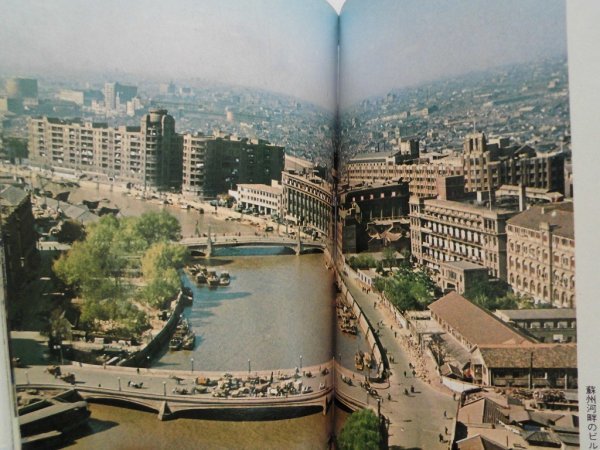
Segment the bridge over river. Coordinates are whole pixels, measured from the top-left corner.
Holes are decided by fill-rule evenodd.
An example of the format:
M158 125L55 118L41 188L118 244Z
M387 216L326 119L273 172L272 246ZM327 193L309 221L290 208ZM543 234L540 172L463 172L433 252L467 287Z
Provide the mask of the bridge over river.
M318 366L271 371L229 372L228 376L247 382L251 378L259 377L268 381L273 376L272 388L291 382L301 382L304 388L309 387L308 392L290 395L275 395L267 393L264 397L254 396L228 397L215 397L210 393L192 393L197 377L219 380L225 379L224 372L186 371L172 371L78 364L60 366L62 375L71 372L75 377L75 383L71 384L49 373L44 366L33 366L15 369L15 381L18 389L75 389L85 400L142 408L157 412L159 419L163 420L187 413L201 414L205 413L243 417L247 420L298 414L303 412L312 414L319 411L325 414L333 400L334 392L333 385L334 375L333 364L331 362ZM176 393L185 389L189 394ZM321 373L326 368L326 374Z
M293 250L296 254L309 253L317 251L323 252L325 248L325 243L320 241L302 241L299 237L295 239L288 237L269 234L265 233L264 235L210 235L207 237L193 237L183 238L180 243L189 247L193 250L198 250L203 252L206 256L210 256L215 248L240 247L284 247Z

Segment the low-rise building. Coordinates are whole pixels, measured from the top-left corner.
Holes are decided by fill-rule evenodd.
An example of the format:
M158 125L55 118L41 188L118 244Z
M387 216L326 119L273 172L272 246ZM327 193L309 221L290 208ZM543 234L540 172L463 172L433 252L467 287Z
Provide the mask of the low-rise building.
M577 371L577 349L576 344L519 344L479 345L472 350L472 359L471 364L474 383L490 386L504 387L576 389L578 384Z
M542 309L497 310L494 314L503 321L521 329L526 333L534 337L541 342L553 342L557 343L568 342L576 342L577 338L576 315L576 310L573 308L546 308Z
M245 208L253 209L262 214L282 214L282 201L283 187L277 183L272 185L260 184L238 184L237 189L237 200L238 204Z
M470 349L487 345L516 344L532 344L534 340L508 325L489 312L471 302L457 293L452 291L428 306L431 313L432 319L436 320L445 331L455 337L465 348Z
M453 290L460 294L462 294L474 284L488 281L488 268L468 261L461 260L455 261L441 262L437 283L443 291L448 291Z

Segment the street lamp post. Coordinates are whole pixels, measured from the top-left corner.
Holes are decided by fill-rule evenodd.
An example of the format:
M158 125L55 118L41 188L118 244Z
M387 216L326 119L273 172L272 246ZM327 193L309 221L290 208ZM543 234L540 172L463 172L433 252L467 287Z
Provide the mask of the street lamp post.
M60 362L62 366L64 363L63 358L62 345L58 344L59 345L54 345L54 350L59 350L60 358Z
M163 386L163 395L166 396L166 382L164 381L162 382Z
M303 359L302 355L299 356L300 366L301 371L302 369L302 364L303 366L302 362L302 358Z
M194 358L192 358L190 359L191 363L191 372L193 375L194 369Z
M249 375L251 371L251 361L252 360L248 359L248 371Z
M121 378L119 377L117 377L118 381L118 390L121 391Z

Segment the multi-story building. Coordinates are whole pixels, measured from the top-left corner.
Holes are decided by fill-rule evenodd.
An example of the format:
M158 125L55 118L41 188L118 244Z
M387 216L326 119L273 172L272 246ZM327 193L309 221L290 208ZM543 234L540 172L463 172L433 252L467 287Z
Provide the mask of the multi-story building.
M575 308L575 247L573 213L573 204L569 202L535 206L511 218L507 224L508 281L516 293L533 298L536 303L549 303L556 307Z
M466 136L461 157L464 171L466 192L473 192L494 189L504 184L515 185L521 184L528 187L541 188L564 193L564 154L560 152L538 154L529 145L519 146L508 146L508 140L499 139L494 142L488 142L484 133L474 133Z
M135 86L124 85L119 83L105 83L104 90L104 95L105 107L109 110L113 110L120 104L126 104L126 102L131 100L137 96L137 87Z
M183 178L182 191L185 196L200 198L213 198L222 193L226 193L240 184L266 184L270 185L272 180L281 181L281 173L284 167L284 148L259 139L238 138L234 136L224 134L206 135L200 133L194 134L188 133L183 136Z
M283 186L274 183L273 185L259 184L237 184L237 202L244 208L249 208L254 209L263 214L282 214L282 202Z
M441 176L464 175L466 192L488 191L499 187L504 184L521 185L564 193L564 156L563 152L537 153L530 146L508 146L508 139L497 139L489 143L482 132L466 136L462 153L449 155L432 161L416 158L403 158L399 153L374 153L361 155L350 160L346 167L346 179L350 184L383 182L393 180L409 182L411 195L422 197L429 197L437 195L436 186L436 179Z
M164 109L156 109L143 116L140 127L110 127L106 124L56 119L47 117L31 119L29 123L29 150L30 158L34 163L56 167L82 173L103 174L111 181L128 183L139 187L160 189L181 186L182 149L181 138L175 131L175 121Z
M6 94L8 99L14 99L19 101L26 106L36 106L38 103L38 86L37 79L17 78L8 78L5 84Z
M390 244L389 240L374 239L376 235L384 234L387 238L395 234L399 237L402 233L393 233L402 219L406 220L409 212L408 204L409 198L409 189L407 183L386 183L388 184L371 185L356 187L340 194L340 202L342 206L340 213L340 219L342 223L342 244L341 248L344 253L355 253L367 250L374 250L384 244ZM377 234L371 225L374 220L387 224L387 231Z
M283 199L283 204L284 218L298 225L310 227L317 230L321 235L329 236L331 232L330 230L332 211L332 192L330 184L310 172L306 174L299 174L291 172L282 172Z
M506 259L506 221L518 212L516 210L493 207L490 200L476 199L461 192L461 177L443 177L438 180L438 189L440 196L428 199L412 196L410 200L410 221L412 254L418 263L440 273L440 263L451 261L468 261L488 268L489 276L507 280Z
M36 246L37 240L37 234L34 228L34 220L30 195L23 190L13 186L7 186L0 191L0 232L1 244L4 251L6 267L7 293L9 301L14 301L16 290L23 285L25 281L35 273L34 269L38 262L39 257Z

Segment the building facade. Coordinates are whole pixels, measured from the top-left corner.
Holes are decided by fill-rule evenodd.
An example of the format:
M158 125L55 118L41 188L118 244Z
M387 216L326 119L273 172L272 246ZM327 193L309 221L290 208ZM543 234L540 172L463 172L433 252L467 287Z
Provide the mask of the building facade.
M576 344L537 344L521 345L507 344L505 345L482 345L473 349L471 363L474 383L486 386L525 388L547 388L576 389L578 385L577 358L577 349Z
M508 255L508 282L516 293L530 297L537 303L546 303L556 307L571 308L576 307L575 294L575 248L573 210L573 204L569 202L534 206L510 219L507 225Z
M502 320L508 323L518 327L541 342L552 342L556 343L573 342L577 342L576 311L574 308L537 308L533 309L501 310L496 310L494 314Z
M0 189L0 235L5 257L7 289L7 295L10 302L15 299L16 290L24 284L29 278L35 274L35 268L39 261L39 257L36 245L38 236L34 228L34 220L30 195L21 189L11 186Z
M528 146L508 146L508 139L498 139L489 143L484 133L469 134L465 139L462 153L451 155L432 161L415 158L404 159L398 154L387 155L376 153L359 156L350 160L346 168L346 176L349 184L380 182L398 180L410 183L410 194L422 197L429 197L437 195L436 177L444 176L464 175L466 192L488 191L499 187L504 184L515 185L521 184L526 186L564 193L564 164L565 156L562 152L540 153Z
M282 214L282 201L283 187L279 185L251 184L238 184L237 189L237 200L238 204L245 208L253 209L263 214Z
M317 230L322 236L329 236L331 232L332 208L332 192L330 184L311 173L305 174L300 174L289 172L283 172L282 175L284 219L301 226L311 227Z
M186 197L203 199L211 198L235 188L239 184L263 184L270 185L272 180L281 181L281 173L284 167L284 148L280 146L275 146L264 140L241 138L224 134L209 135L188 133L183 135L183 173L182 192Z
M128 183L141 188L161 189L181 186L182 151L181 136L175 132L175 120L164 109L151 110L143 117L139 127L110 127L105 124L64 120L45 117L41 118L32 118L29 122L29 150L30 158L34 163L71 170L76 173L103 174L111 181Z
M490 207L483 202L462 198L461 201L452 200L452 196L443 195L435 199L426 199L413 196L410 200L410 222L412 255L416 262L431 269L438 275L442 263L452 261L467 261L487 268L490 276L504 280L507 280L506 255L506 221L518 212L515 210ZM444 184L453 177L439 179L439 184ZM446 188L440 186L439 192L450 192Z

